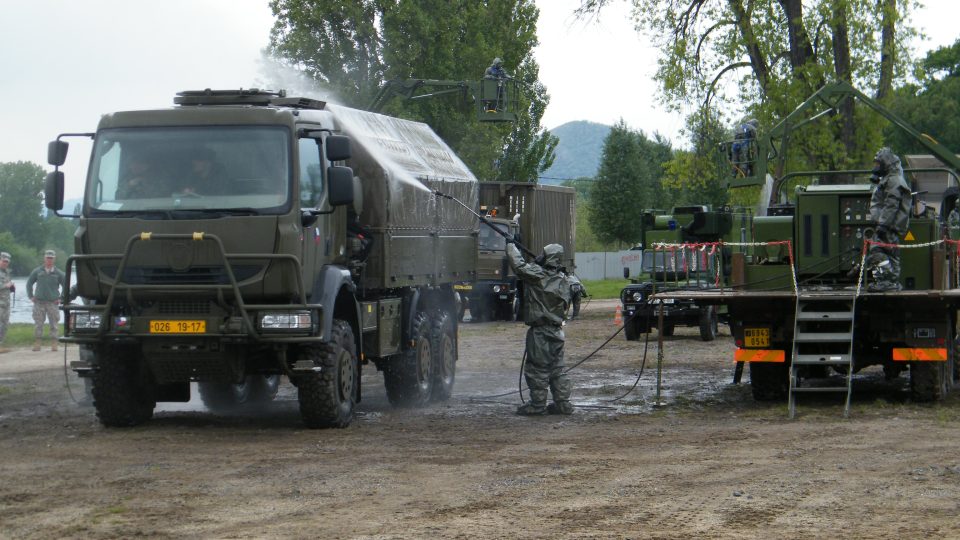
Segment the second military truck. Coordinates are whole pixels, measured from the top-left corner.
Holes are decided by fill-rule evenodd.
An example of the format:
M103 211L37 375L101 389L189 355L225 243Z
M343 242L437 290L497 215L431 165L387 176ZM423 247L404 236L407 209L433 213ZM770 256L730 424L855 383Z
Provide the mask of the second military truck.
M309 428L348 426L360 397L360 368L371 361L384 375L387 397L396 406L416 406L451 396L458 350L454 284L475 279L477 223L467 212L434 196L435 189L476 205L477 179L427 125L270 91L203 91L180 92L172 108L106 114L93 134L92 152L73 256L68 259L68 276L85 302L65 304L66 326L64 341L79 344L85 360L73 366L80 376L92 378L94 406L103 425L132 426L150 419L157 402L189 400L191 382L197 381L203 402L214 412L238 405L252 406L273 399L282 375L296 386L302 419ZM64 174L56 169L47 179L46 206L56 211L63 207ZM49 162L62 166L68 146L61 136L49 146Z

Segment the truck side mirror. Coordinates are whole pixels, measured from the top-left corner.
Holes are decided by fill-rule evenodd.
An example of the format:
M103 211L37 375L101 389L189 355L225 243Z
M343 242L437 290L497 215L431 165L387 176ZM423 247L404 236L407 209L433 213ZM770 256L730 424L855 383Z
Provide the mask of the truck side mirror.
M350 204L354 201L354 192L353 173L352 168L340 166L331 166L327 168L328 190L328 201L331 206L340 206Z
M624 279L629 279L630 275L630 268L628 267L624 267L623 270L623 275Z
M64 164L65 162L69 145L67 142L59 140L53 140L48 145L48 164L58 167Z
M345 160L351 158L351 142L350 137L334 135L330 135L325 139L326 155L328 160L332 162Z
M64 192L64 173L60 171L55 171L47 174L45 178L44 198L45 206L51 210L58 211L63 208ZM63 143L65 148L67 143ZM64 155L66 150L64 147Z

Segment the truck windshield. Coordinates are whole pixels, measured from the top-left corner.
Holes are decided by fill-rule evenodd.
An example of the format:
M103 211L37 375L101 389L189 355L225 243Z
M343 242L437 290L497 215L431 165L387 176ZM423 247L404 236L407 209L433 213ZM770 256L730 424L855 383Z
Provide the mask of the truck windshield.
M86 203L90 208L107 212L190 210L240 210L265 214L282 212L288 204L291 180L289 131L285 128L266 126L158 127L109 129L98 131L86 188Z
M484 225L480 226L478 241L480 250L489 251L505 251L506 247L506 242L505 238L492 229L490 226ZM506 234L509 228L504 224L490 224Z

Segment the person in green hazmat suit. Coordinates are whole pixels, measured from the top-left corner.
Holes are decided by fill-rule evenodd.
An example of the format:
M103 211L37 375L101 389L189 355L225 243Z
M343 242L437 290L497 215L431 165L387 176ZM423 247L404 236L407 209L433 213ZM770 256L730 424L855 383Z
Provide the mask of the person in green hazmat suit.
M507 254L510 266L524 284L523 311L524 321L529 327L526 337L526 359L524 374L531 398L517 409L518 415L569 414L573 413L573 406L570 402L571 384L569 379L564 373L564 348L565 336L562 328L566 312L571 301L571 283L561 269L564 248L557 244L550 244L544 247L542 255L534 262L526 262L516 246L511 242L507 247ZM554 402L547 406L548 389Z
M900 159L889 148L883 147L874 156L874 166L870 180L874 185L870 206L870 217L877 224L873 240L887 245L871 245L866 261L866 267L872 278L872 282L867 289L871 291L900 291L900 263L899 250L896 246L908 229L911 206L911 190L904 179Z

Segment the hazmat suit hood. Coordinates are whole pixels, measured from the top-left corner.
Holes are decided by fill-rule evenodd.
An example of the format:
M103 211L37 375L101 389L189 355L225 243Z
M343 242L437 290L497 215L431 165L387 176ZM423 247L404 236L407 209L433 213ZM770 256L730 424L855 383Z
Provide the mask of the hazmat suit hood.
M900 160L898 156L894 154L889 147L883 147L874 155L874 165L872 181L876 182L885 175L900 171Z
M541 256L543 260L543 266L556 268L560 267L564 252L563 247L558 244L550 244L544 247L543 252Z

